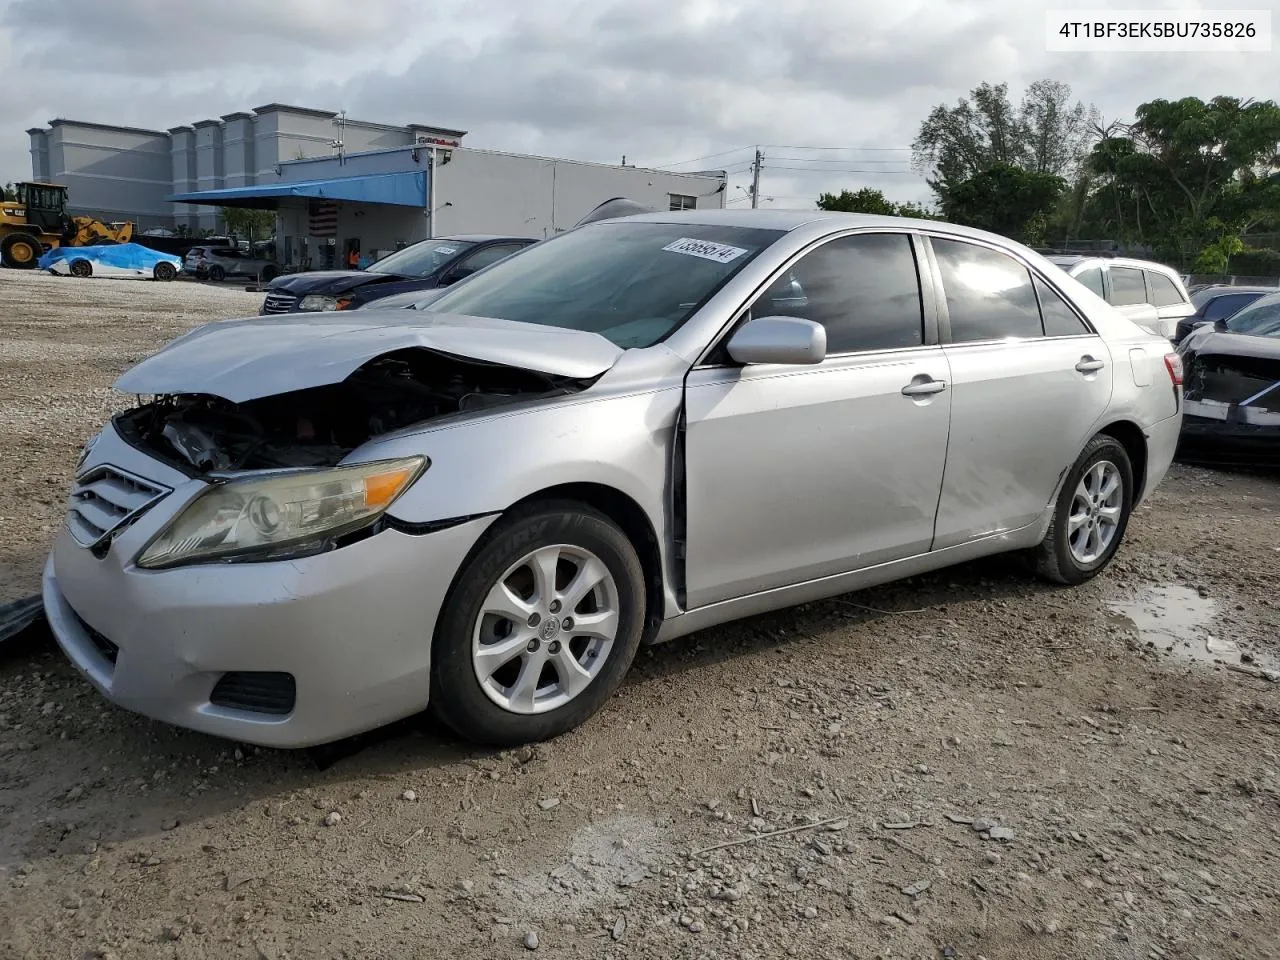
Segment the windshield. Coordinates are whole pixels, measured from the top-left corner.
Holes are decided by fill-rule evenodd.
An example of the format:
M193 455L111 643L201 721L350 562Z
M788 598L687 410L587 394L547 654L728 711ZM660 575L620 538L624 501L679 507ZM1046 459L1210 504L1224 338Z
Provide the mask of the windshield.
M1229 332L1260 335L1273 335L1273 329L1280 320L1280 296L1271 295L1254 302L1229 318L1225 324Z
M681 326L697 309L760 252L784 234L780 231L683 222L665 223L624 221L584 226L527 248L519 255L500 262L430 303L426 310L546 325L598 333L624 348L649 346L662 340Z
M368 267L367 272L418 278L430 275L461 252L476 245L470 241L438 239L422 241L391 254Z

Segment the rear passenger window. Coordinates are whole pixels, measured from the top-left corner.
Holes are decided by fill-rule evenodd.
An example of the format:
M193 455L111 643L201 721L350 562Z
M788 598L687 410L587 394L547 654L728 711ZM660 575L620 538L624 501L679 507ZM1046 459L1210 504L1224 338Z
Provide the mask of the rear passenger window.
M1104 290L1101 269L1097 267L1089 267L1074 277L1075 279L1100 297L1104 297Z
M1229 317L1257 298L1257 295L1243 294L1221 296L1213 299L1203 312L1203 319L1213 321Z
M1138 269L1112 266L1108 269L1111 280L1112 294L1110 301L1115 306L1142 304L1147 302L1145 285L1142 271Z
M1039 300L1045 335L1050 337L1073 336L1087 334L1091 332L1084 322L1073 309L1059 294L1038 278L1033 278L1036 292Z
M1157 307L1162 307L1180 305L1186 302L1174 283L1166 275L1153 271L1146 271L1146 276L1151 292L1151 303Z
M751 305L752 316L778 315L799 317L822 323L826 330L828 354L904 348L923 345L922 304L915 260L909 237L904 234L863 234L831 240L803 257Z
M1040 312L1029 272L1023 265L1004 254L965 242L934 238L932 243L942 276L950 322L952 342L967 342L996 339L1041 337L1042 333Z

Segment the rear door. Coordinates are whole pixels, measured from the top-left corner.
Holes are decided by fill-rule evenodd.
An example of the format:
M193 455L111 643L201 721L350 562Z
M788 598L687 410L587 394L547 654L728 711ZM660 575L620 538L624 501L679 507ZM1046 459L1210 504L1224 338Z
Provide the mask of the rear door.
M931 245L941 291L939 323L952 376L951 423L946 470L939 503L934 550L1023 528L1043 517L1064 471L1076 458L1110 402L1113 364L1106 344L1051 283L1008 254L986 244L934 236Z
M814 366L736 365L720 350L690 372L686 382L686 602L693 607L928 552L947 448L950 396L947 361L937 341L933 297L923 298L916 264L920 242L904 232L839 236L815 246L785 267L741 316L797 316L824 324L828 339L828 358Z

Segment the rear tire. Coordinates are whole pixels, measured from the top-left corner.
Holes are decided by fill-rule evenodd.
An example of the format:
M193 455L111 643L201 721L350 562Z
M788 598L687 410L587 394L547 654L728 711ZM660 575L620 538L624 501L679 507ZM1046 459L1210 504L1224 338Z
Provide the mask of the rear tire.
M91 277L93 272L92 265L88 260L81 258L70 261L69 270L71 275L80 278L86 278Z
M220 266L215 265L208 268L207 273L208 280L215 282L220 282L226 278L226 270Z
M0 261L4 266L17 269L34 269L43 251L43 245L37 238L28 233L18 232L9 234L0 241Z
M272 265L268 265L261 270L260 277L261 282L268 283L279 275L279 271L278 268Z
M1064 480L1047 534L1034 553L1035 570L1042 577L1057 584L1078 585L1094 577L1111 561L1123 538L1131 514L1134 488L1132 464L1123 445L1110 436L1099 434L1088 443Z
M461 736L480 743L508 746L553 738L583 723L615 692L631 664L639 644L645 617L645 578L637 553L626 535L605 516L579 503L558 500L519 510L498 521L459 571L437 622L432 653L430 702L435 713ZM501 616L504 608L514 611L511 619Z
M153 276L156 281L166 282L174 280L177 274L176 268L170 263L162 261L156 264L153 271Z

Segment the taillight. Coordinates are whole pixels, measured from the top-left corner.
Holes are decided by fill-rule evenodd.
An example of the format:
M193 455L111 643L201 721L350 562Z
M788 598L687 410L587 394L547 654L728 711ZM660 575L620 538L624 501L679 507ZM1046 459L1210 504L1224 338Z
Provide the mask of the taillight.
M1174 387L1183 386L1184 370L1181 356L1177 352L1172 352L1165 355L1164 362Z

